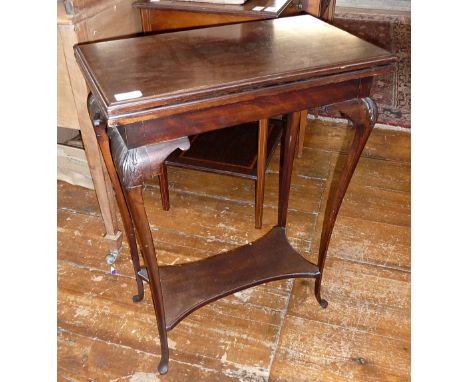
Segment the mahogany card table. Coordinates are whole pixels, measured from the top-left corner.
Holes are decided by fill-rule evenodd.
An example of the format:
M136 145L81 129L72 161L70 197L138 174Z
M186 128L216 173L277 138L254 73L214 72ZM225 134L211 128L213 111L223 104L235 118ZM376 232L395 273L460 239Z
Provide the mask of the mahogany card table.
M327 250L336 218L348 185L377 117L377 107L369 95L373 77L391 70L395 57L388 52L309 15L291 17L110 41L82 44L75 46L75 55L91 91L88 101L88 107L105 163L114 188L133 262L138 293L133 298L136 303L144 297L143 281L149 283L156 315L161 347L161 358L158 369L161 374L168 372L169 353L167 333L188 315L204 305L235 292L263 283L286 278L315 278L315 298L324 309L327 305L320 292ZM168 155L177 148L189 149L187 136L283 114L288 116L282 139L278 215L277 225L261 238L247 245L196 262L159 267L142 195L143 183L160 174L160 166ZM325 106L340 113L351 121L355 130L351 146L340 175L328 198L322 230L317 264L310 263L290 246L285 232L289 193L300 111L312 106ZM138 247L146 266L141 267Z

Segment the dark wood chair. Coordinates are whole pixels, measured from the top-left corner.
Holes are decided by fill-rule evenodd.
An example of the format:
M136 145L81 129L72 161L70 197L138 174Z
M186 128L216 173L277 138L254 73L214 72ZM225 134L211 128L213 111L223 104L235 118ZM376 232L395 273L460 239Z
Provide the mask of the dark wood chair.
M170 206L167 173L167 166L171 166L250 179L255 181L255 228L261 228L262 224L263 206L266 170L276 147L281 137L284 122L280 119L264 119L257 122L248 123L196 135L190 137L191 147L186 151L177 150L168 157L162 166L159 180L163 210L169 210Z

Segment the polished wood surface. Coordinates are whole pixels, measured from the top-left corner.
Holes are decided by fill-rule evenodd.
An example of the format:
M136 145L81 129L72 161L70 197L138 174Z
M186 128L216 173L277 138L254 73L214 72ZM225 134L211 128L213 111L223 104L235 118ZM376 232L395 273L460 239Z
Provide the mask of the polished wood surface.
M62 182L57 183L57 264L58 268L57 305L57 377L59 381L126 381L211 382L215 381L336 382L410 381L411 368L411 287L411 186L411 136L410 132L375 128L367 143L340 210L329 248L323 287L329 306L324 310L313 300L313 280L302 279L278 281L251 288L207 305L188 316L169 334L171 355L170 372L162 378L154 369L160 355L155 319L149 289L145 282L147 297L137 305L132 302L134 272L126 240L116 265L117 274L113 276L98 254L107 251L100 211L94 192ZM252 226L252 198L255 183L245 179L200 172L196 178L192 170L168 167L173 205L169 212L162 211L157 185L146 185L144 196L160 265L180 264L201 259L260 238L276 223L279 149L272 158L266 177L263 229L255 230ZM305 137L303 157L294 161L286 237L306 259L316 262L325 203L336 166L346 154L354 128L343 123L309 120Z
M104 111L109 117L132 111L139 111L197 99L224 95L250 89L340 73L387 64L394 61L394 57L386 51L311 16L301 16L188 31L83 45L76 47L76 54L84 69L84 74ZM133 100L117 101L115 95L139 90L143 96ZM170 74L171 81L167 80Z

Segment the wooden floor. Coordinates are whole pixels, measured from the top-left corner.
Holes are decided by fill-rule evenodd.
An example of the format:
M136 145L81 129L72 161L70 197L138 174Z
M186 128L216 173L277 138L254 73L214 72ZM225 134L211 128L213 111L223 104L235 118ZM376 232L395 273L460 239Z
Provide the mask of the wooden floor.
M285 280L249 289L211 304L190 315L169 333L170 361L168 375L160 376L156 372L160 351L155 317L149 291L142 302L133 304L131 297L136 291L127 244L116 263L117 275L111 275L109 266L104 263L106 245L103 239L104 230L94 192L62 182L58 182L58 381L65 381L325 381L410 381L410 134L406 132L375 129L368 142L339 214L330 246L324 277L322 295L330 302L327 309L320 308L313 296L313 280ZM263 230L254 230L254 181L169 168L171 207L169 213L161 210L158 187L147 186L145 198L160 264L171 264L199 259L224 251L260 237L277 222L278 156L276 151L267 176ZM296 160L294 165L287 231L291 244L307 258L315 262L323 211L335 165L346 151L352 129L343 124L309 121L303 158Z

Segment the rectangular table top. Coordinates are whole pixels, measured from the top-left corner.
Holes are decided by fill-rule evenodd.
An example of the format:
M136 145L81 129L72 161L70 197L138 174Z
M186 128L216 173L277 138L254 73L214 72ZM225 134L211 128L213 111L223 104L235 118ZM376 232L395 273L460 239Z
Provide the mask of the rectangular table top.
M75 53L89 86L108 115L118 115L130 110L140 110L165 106L223 95L323 76L389 64L396 59L392 54L348 33L309 15L298 16L156 35L93 43L81 44L75 47Z

